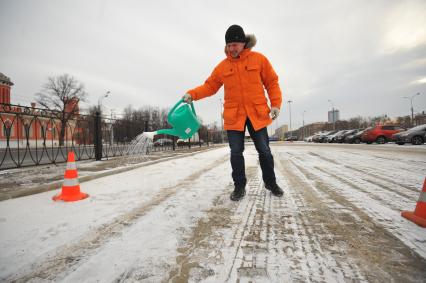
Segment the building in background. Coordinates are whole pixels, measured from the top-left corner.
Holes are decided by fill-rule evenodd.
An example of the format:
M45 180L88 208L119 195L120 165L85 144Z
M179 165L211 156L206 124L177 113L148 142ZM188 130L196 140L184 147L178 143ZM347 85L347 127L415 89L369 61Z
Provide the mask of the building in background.
M285 134L287 131L288 133L288 125L285 124L279 127L275 130L274 136L276 136L278 140L284 140Z
M308 124L303 127L300 128L298 133L299 137L299 140L303 140L302 139L313 135L317 133L326 129L329 124L324 122L318 122L314 123ZM333 126L330 123L331 127Z
M425 111L422 111L422 113L415 114L414 118L415 124L416 125L421 125L426 124L426 116Z
M36 108L36 103L32 102L30 106L11 105L11 88L14 84L11 79L0 72L0 147L18 147L32 146L36 144L43 145L48 141L55 146L59 145L59 134L61 130L61 121L53 116L45 117L46 114L42 115L41 110ZM77 144L81 142L76 139L77 134L82 132L82 129L76 125L74 121L69 121L65 131L65 139L67 144L71 144L74 136L74 143ZM78 100L73 100L65 107L71 111L75 106L78 110Z
M328 123L334 123L338 121L339 119L340 121L340 114L339 110L335 109L332 109L334 110L328 111Z
M6 76L2 73L0 73L0 103L9 104L10 104L10 94L11 86L13 86L14 85L10 78Z

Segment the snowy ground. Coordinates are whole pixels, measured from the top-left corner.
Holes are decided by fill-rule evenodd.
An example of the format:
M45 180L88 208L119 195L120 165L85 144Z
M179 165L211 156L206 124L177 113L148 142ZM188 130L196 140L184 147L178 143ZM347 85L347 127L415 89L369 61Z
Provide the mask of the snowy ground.
M255 151L252 145L247 144L245 155L248 180L247 195L242 201L236 203L229 201L229 194L232 190L228 148L220 148L177 159L170 160L80 184L83 191L91 195L88 199L73 203L52 202L51 198L56 192L49 192L0 202L0 281L124 282L200 282L330 282L353 281L386 282L423 282L426 277L426 231L401 217L400 210L414 210L426 173L426 147L398 147L394 146L290 144L273 143L277 179L285 192L284 198L276 198L264 189Z
M52 164L35 166L23 168L0 170L0 201L3 200L47 191L58 188L62 185L66 163L59 163L57 164ZM78 173L80 180L86 180L98 178L100 176L109 175L144 166L150 163L162 162L163 160L173 158L178 158L191 155L199 151L210 150L220 145L212 145L203 147L181 148L175 150L177 151L168 150L151 152L149 155L133 155L111 158L107 160L98 161L90 160L78 161L79 170Z

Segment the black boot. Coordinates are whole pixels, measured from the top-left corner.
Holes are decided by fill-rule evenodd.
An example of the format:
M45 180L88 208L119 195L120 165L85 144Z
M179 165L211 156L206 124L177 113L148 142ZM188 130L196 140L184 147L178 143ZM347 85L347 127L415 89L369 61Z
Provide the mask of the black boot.
M265 188L270 191L271 191L271 193L275 196L279 197L283 196L283 190L275 183L270 185L266 184L265 183Z
M238 201L244 197L245 195L245 186L239 186L235 187L233 192L231 193L230 198L233 201Z

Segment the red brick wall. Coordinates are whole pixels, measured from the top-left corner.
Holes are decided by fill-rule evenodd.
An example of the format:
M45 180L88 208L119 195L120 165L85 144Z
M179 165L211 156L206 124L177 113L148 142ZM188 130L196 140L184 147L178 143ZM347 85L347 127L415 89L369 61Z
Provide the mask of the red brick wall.
M0 103L5 103L10 104L10 86L6 85L0 85Z

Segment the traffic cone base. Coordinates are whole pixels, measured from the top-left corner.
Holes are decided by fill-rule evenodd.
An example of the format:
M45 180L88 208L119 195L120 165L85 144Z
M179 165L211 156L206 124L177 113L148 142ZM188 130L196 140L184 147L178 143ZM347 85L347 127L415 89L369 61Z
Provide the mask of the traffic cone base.
M414 212L408 211L404 211L401 213L402 217L403 217L409 220L422 227L426 228L426 219L420 217L415 215Z
M62 188L62 192L52 198L54 201L58 201L61 200L67 202L76 201L84 199L88 197L89 195L85 193L82 192L81 193L79 188L77 189L71 189Z
M74 152L70 151L68 155L68 159L67 166L65 173L64 180L61 193L60 193L52 198L55 202L61 200L67 202L76 201L84 199L88 197L89 195L80 191L80 186L78 180L78 175L76 166L75 161Z
M422 227L426 228L426 177L425 179L422 191L421 190L420 195L415 209L414 212L408 211L402 211L401 216L413 222Z

